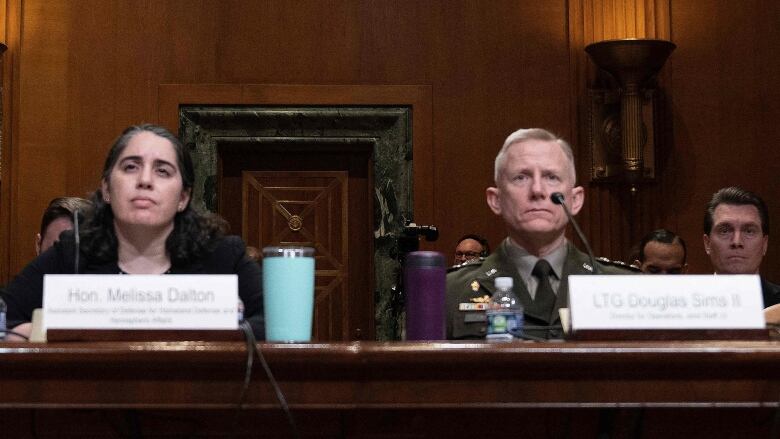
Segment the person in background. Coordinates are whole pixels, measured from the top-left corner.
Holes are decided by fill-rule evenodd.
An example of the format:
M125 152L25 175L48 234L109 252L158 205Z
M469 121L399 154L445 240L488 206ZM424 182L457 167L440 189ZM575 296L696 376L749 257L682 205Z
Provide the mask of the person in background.
M237 274L239 295L245 306L244 315L258 339L264 338L261 268L247 256L243 241L238 237L225 235L226 223L216 215L198 212L190 203L194 178L194 166L188 151L176 137L163 127L146 124L127 128L112 145L105 162L100 188L90 198L94 206L79 231L80 244L77 248L73 230L60 234L60 240L30 263L8 285L5 297L8 307L8 327L27 337L31 330L30 322L33 310L42 306L43 276L50 274ZM74 254L79 249L79 265Z
M41 222L40 231L36 236L36 241L35 246L37 255L45 251L53 245L58 240L60 235L63 231L74 229L73 216L76 211L81 213L80 219L91 207L91 203L86 199L75 197L59 197L51 200L44 212Z
M252 246L247 246L246 249L246 253L249 258L256 262L260 264L262 261L262 253L260 249L256 247Z
M687 271L687 250L686 245L683 239L674 233L666 229L657 229L647 234L641 239L638 249L638 258L634 263L644 274L685 274Z
M486 200L489 208L505 222L509 235L486 260L466 264L447 275L446 286L447 338L453 339L484 338L488 329L484 311L473 305L485 302L495 291L495 278L500 277L513 277L514 291L523 305L526 325L553 327L537 332L541 338L561 338L559 309L568 306L568 275L573 274L588 274L593 272L630 274L628 270L597 263L598 269L592 266L588 255L579 250L564 237L568 219L561 206L554 204L550 196L557 192L562 194L572 213L576 215L584 204L584 189L576 184L576 175L572 149L566 142L545 129L520 129L507 137L495 160L494 171L495 187L486 188Z
M459 265L472 260L478 259L482 257L487 257L490 253L490 249L488 241L484 238L475 234L466 234L458 240L455 250L454 265Z
M768 210L764 202L757 194L738 187L726 187L717 191L706 206L703 224L703 240L705 251L709 257L716 274L759 274L760 266L768 248L769 230L769 217ZM762 276L761 281L762 292L767 322L780 323L780 286L769 281Z

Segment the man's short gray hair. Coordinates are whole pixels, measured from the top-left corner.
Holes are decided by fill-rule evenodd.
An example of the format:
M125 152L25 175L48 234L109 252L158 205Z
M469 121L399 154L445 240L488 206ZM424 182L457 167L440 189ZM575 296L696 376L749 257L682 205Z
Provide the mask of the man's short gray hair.
M494 173L495 184L498 185L499 178L505 162L507 152L512 145L529 140L534 140L554 142L558 143L569 162L571 166L572 178L572 185L576 184L576 171L573 152L572 148L566 141L547 130L539 128L531 128L527 129L520 129L514 132L507 137L501 149L495 158Z

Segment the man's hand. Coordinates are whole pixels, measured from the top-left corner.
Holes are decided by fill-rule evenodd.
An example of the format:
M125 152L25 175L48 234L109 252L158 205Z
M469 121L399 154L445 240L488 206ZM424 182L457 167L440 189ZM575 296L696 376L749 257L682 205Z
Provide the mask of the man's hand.
M780 304L776 304L764 309L764 313L765 319L767 324L780 324Z

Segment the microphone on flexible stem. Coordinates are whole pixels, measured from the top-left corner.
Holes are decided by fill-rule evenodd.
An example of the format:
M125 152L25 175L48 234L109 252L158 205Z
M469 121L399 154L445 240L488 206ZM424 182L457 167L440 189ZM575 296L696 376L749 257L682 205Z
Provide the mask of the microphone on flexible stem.
M573 226L580 240L583 244L589 256L591 265L593 268L592 274L599 275L601 271L595 262L595 258L589 243L584 234L570 212L565 202L565 198L563 194L559 192L553 192L550 196L553 203L560 205L563 209L570 222ZM600 438L603 432L610 432L614 429L615 415L614 409L608 408L600 409L598 425ZM564 316L561 314L561 320L564 321Z
M570 212L564 200L564 195L559 192L555 192L550 195L550 197L554 204L560 205L563 209L570 222L573 226L579 238L585 247L590 259L591 265L593 268L593 274L600 274L600 269L596 264L594 255L588 241Z
M79 263L80 247L79 224L79 210L80 209L76 208L73 213L74 232L75 244L75 253L74 274L79 274Z

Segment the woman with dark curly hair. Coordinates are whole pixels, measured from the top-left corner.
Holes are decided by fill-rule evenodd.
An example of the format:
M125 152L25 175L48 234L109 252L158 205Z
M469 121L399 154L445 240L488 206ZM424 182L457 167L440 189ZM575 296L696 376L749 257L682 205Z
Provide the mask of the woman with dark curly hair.
M190 206L194 175L194 167L189 153L175 136L163 127L147 124L127 128L114 143L105 162L100 188L92 195L93 209L86 213L85 225L80 231L77 257L74 231L63 232L58 243L35 259L9 284L6 294L8 327L24 335L29 335L32 311L42 306L43 274L238 274L239 295L244 304L244 315L259 340L264 337L261 271L259 265L247 256L243 241L235 236L225 236L226 224L219 216L199 212Z

